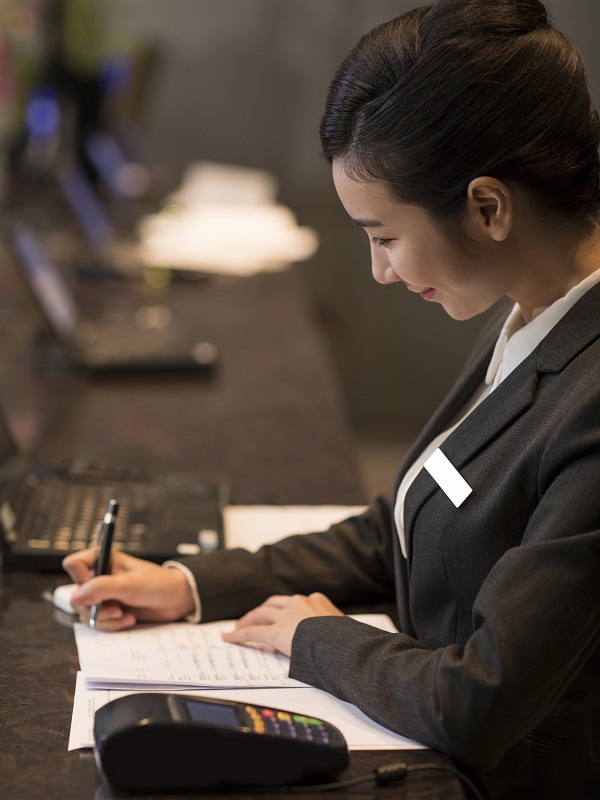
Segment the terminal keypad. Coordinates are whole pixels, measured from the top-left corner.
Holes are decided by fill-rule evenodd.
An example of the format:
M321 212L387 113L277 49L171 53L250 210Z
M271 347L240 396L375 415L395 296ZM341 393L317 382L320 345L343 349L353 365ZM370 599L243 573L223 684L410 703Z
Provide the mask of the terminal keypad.
M247 705L245 709L251 722L253 732L274 736L295 739L302 741L325 745L330 744L330 737L327 724L320 720L315 718L267 708L263 708Z

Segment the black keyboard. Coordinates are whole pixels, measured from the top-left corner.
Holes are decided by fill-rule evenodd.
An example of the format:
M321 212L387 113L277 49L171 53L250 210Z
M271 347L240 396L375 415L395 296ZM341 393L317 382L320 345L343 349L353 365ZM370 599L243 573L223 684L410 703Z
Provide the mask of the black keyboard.
M19 526L22 530L21 539L25 539L27 547L37 550L51 550L66 553L94 545L99 523L103 517L109 501L115 493L114 488L96 485L69 485L56 481L38 484L34 492L19 493L21 499L28 495L28 507ZM125 549L133 553L145 551L147 544L148 525L154 487L130 487L126 493L119 489L119 514L115 528L114 547Z
M60 568L62 560L68 553L94 546L99 529L110 499L118 499L119 511L112 546L140 557L160 562L168 558L217 549L223 546L220 487L195 482L179 486L151 483L119 482L102 484L91 481L71 482L59 479L43 481L32 474L24 478L3 480L0 484L0 521L4 539L5 563L25 568L36 567L52 569Z

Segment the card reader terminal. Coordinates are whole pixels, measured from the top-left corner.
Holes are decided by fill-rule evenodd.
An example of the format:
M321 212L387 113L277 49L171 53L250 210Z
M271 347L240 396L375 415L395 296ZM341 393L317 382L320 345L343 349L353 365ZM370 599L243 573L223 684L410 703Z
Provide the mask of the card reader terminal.
M335 779L349 764L346 742L337 728L322 720L269 707L218 699L152 692L129 695L110 702L96 711L94 726L96 760L100 771L110 785L127 791L152 793L201 790L229 786L283 786L326 782Z

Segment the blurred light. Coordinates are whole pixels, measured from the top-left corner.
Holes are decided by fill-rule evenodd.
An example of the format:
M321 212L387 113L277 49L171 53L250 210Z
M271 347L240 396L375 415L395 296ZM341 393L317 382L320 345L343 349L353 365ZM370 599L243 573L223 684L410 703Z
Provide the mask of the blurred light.
M150 185L150 174L145 166L131 162L128 162L117 169L115 177L115 184L122 196L133 198L139 197L147 191Z
M57 96L52 90L43 90L31 98L28 104L26 116L28 132L34 138L48 138L54 135L58 130L60 115L59 105Z
M110 191L117 196L123 198L133 198L141 196L148 188L150 183L150 173L143 165L131 162L127 159L115 137L106 131L97 131L87 137L85 143L86 154Z
M166 267L152 267L144 269L144 277L147 284L153 288L158 289L166 288L171 282L173 277L171 268Z
M169 325L172 317L172 313L169 307L163 304L157 304L139 307L134 315L136 325L143 330L158 329L163 329Z
M132 67L129 58L123 55L113 55L103 59L100 67L99 80L101 89L108 94L116 93L127 88L130 82L132 74Z
M183 207L179 204L175 203L170 203L165 205L157 212L161 215L167 215L177 213L181 211Z

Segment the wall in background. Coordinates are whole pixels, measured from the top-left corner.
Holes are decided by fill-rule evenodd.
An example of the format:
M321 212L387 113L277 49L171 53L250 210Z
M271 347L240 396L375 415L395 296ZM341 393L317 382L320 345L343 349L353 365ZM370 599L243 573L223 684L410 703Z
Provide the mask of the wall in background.
M177 171L194 159L211 159L270 169L279 177L282 201L296 211L301 222L318 229L322 246L313 261L299 267L330 342L354 423L358 426L388 426L391 431L417 429L438 403L456 374L482 319L459 323L450 320L438 306L428 305L399 286L383 287L371 280L367 238L346 217L332 189L329 168L320 160L317 130L327 87L337 65L360 36L375 25L421 3L402 0L102 0L108 23L119 31L156 42L161 60L151 87L142 125L154 159ZM600 87L600 52L597 46L600 18L597 0L555 0L550 5L557 23L582 49L594 84Z

